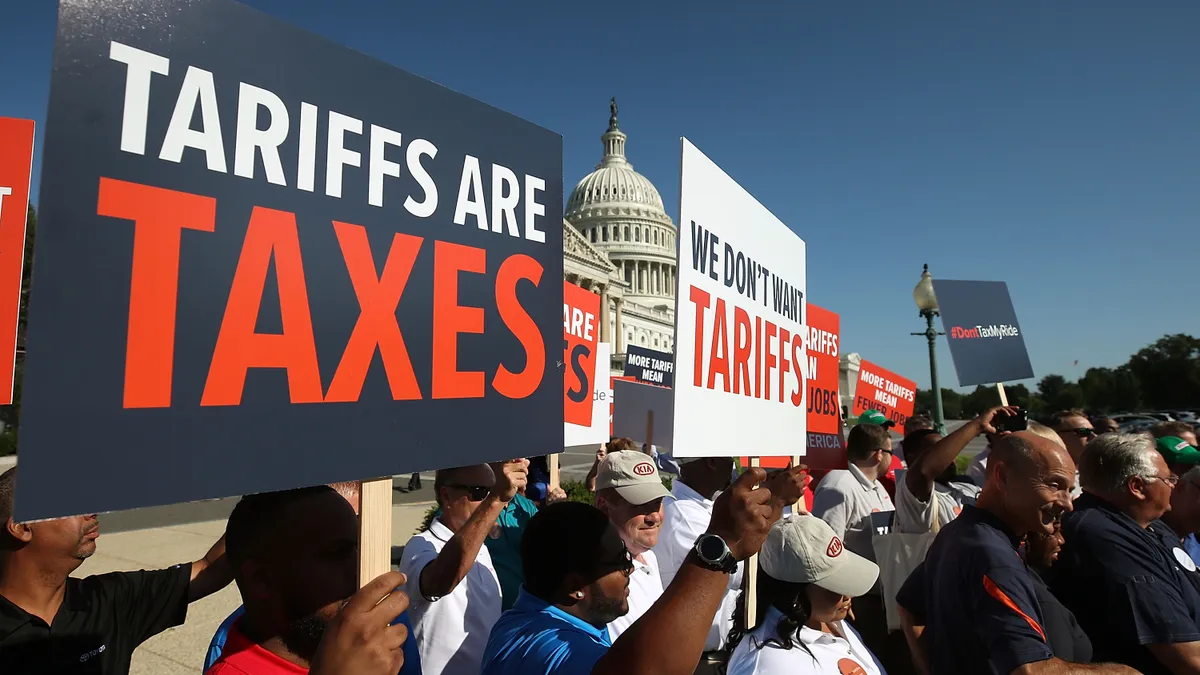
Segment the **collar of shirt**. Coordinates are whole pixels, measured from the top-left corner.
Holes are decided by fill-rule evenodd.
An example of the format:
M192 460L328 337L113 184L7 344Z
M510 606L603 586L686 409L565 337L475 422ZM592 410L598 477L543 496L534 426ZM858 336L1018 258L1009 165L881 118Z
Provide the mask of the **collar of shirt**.
M1016 536L1006 524L999 518L987 510L971 505L965 505L958 519L964 519L963 523L972 522L985 524L997 530L1007 537L1015 552L1021 544L1021 538Z
M611 646L607 626L598 628L572 615L528 592L522 587L512 611L541 614L553 620L566 623L570 628L586 634L606 646Z
M850 473L861 485L865 491L874 491L877 487L882 488L882 485L876 480L869 480L858 467L851 463L847 466Z
M1073 511L1078 512L1089 510L1095 510L1106 515L1111 522L1124 528L1140 533L1144 536L1148 534L1157 537L1157 533L1149 533L1129 516L1121 511L1114 505L1101 497L1091 493L1086 492L1074 500Z
M215 664L226 663L246 673L253 673L257 675L306 675L310 670L286 660L250 640L240 630L241 618L231 626L221 658Z
M713 506L713 500L705 498L695 490L678 479L672 482L672 493L677 500L684 500L701 502L710 512Z
M49 628L41 618L31 614L0 594L0 642L21 628L29 624L35 624L45 628ZM52 621L58 623L68 621L71 616L78 613L86 613L91 606L89 595L80 591L78 579L70 577L66 580L63 601Z

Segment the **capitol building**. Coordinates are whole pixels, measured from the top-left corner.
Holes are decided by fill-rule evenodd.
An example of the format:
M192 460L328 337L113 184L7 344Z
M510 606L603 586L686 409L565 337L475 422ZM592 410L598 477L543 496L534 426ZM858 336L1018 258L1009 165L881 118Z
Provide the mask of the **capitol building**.
M613 355L612 370L618 374L623 371L627 345L634 345L664 352L673 352L675 316L677 227L666 212L660 194L649 180L635 171L626 156L627 135L619 129L616 105L613 101L607 130L602 134L603 155L595 170L580 180L566 201L564 220L564 275L566 280L601 296L600 340L610 343Z

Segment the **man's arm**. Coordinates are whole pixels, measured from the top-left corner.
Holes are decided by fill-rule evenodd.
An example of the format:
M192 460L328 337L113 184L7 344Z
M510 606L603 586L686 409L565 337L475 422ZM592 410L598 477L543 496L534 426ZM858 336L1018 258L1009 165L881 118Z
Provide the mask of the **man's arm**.
M918 675L927 675L931 672L929 658L929 652L930 646L925 635L925 626L916 622L915 618L902 606L897 605L897 608L906 642L909 648L912 661Z
M449 595L470 571L486 538L506 505L525 484L527 478L528 460L512 460L503 464L503 469L496 465L496 486L483 501L464 525L453 535L434 560L421 570L419 580L420 593L429 600Z
M1200 675L1200 642L1183 642L1181 643L1159 643L1146 645L1147 649L1165 666L1175 675Z
M915 459L910 458L908 471L905 476L906 485L911 493L922 501L927 503L931 496L934 481L974 438L986 433L997 433L991 422L997 415L1008 416L1016 413L1017 407L995 407L988 410L943 438Z
M1084 673L1110 675L1140 675L1139 671L1124 665L1116 664L1081 664L1067 662L1057 658L1051 658L1047 660L1026 664L1012 671L1010 675L1074 675Z
M233 579L233 572L225 555L225 539L224 534L210 549L203 558L192 563L190 582L188 588L188 603L194 602L225 588Z
M729 582L729 574L709 570L697 561L693 552L687 559L673 580L653 606L627 629L592 669L591 675L692 675L703 652L706 639ZM717 499L708 531L724 538L736 560L744 560L760 549L771 524L778 518L769 486L764 485L755 489L766 477L762 468L750 468L732 486ZM663 649L663 635L670 636L671 649Z
M595 484L599 465L607 453L607 446L602 444L596 454L594 464L585 478L585 484L589 491L595 492Z

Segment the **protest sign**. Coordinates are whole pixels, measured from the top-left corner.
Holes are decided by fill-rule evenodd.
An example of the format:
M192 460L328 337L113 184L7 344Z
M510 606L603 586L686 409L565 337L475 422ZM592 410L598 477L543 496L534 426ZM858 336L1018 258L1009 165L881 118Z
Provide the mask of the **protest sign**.
M1034 374L1007 285L1002 282L949 280L933 280L934 290L960 386L999 383L1032 378Z
M30 183L36 124L31 120L0 117L0 405L13 404L15 364L20 310Z
M674 356L670 353L629 345L627 349L627 359L623 375L634 377L639 382L667 387L673 386Z
M610 379L611 346L607 343L602 342L597 345L594 368L594 374L591 379L593 390L591 403L592 407L589 426L576 425L569 422L565 422L564 447L597 446L608 441L611 435L610 418L610 408L613 398L612 385Z
M559 448L563 435L562 325L561 136L229 0L162 3L151 0L65 0L60 6L45 142L36 279L32 299L20 445L22 473L15 514L26 519L139 507L506 459L514 447Z
M673 432L678 430L673 421L672 389L621 379L613 382L614 395L613 436L623 437L662 448L673 448Z
M731 448L752 447L762 456L803 455L806 426L805 341L806 330L804 325L806 252L804 242L686 139L682 139L681 192L675 361L682 371L675 381L675 456L729 456Z
M592 379L596 369L600 306L600 296L564 280L563 288L564 365L565 369L564 386L564 419L571 424L586 427L591 426L593 406L592 401L594 390Z
M901 433L905 421L913 414L915 403L916 384L911 381L866 360L861 360L859 377L855 390L852 415L856 416L868 410L876 410L895 423L897 431Z

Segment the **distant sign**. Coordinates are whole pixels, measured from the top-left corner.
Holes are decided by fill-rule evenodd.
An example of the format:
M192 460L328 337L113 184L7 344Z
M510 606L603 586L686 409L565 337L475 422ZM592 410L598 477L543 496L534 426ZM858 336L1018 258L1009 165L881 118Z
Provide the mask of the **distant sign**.
M902 430L904 423L913 415L915 403L916 383L865 360L860 363L859 377L855 391L852 413L855 417L868 410L878 410L888 419L895 422L898 430Z
M729 456L731 448L751 447L761 456L791 456L804 454L807 410L805 377L806 341L805 315L806 243L687 140L682 138L681 184L675 358L681 372L674 382L675 456Z
M0 117L0 405L13 404L15 363L22 284L30 183L36 124L31 120Z
M561 172L561 137L531 123L283 23L231 0L62 0L60 6L46 130L39 232L21 426L21 481L16 496L16 517L34 519L187 501L505 459L514 447L559 448L563 438Z
M673 386L674 356L670 353L629 345L627 349L627 358L624 371L624 375L633 377L640 382L668 387Z
M1006 283L1002 282L947 280L934 280L934 289L960 386L998 383L1032 378L1034 373Z
M841 440L841 408L839 392L840 318L838 314L808 302L806 306L807 344L808 361L806 373L808 384L807 451L806 464L813 468L834 468L845 464L845 455Z
M638 442L651 444L659 448L673 449L674 412L672 402L672 390L665 388L627 380L617 380L613 382L614 394L613 436L629 438Z
M592 424L593 375L596 369L599 330L600 296L568 282L563 281L564 369L564 420L570 424L588 427ZM605 364L606 373L609 366Z
M612 383L610 379L611 346L607 343L601 341L597 346L592 382L593 390L591 403L592 407L589 425L577 425L566 422L564 426L564 447L595 446L608 441L611 435L611 407L613 400Z

